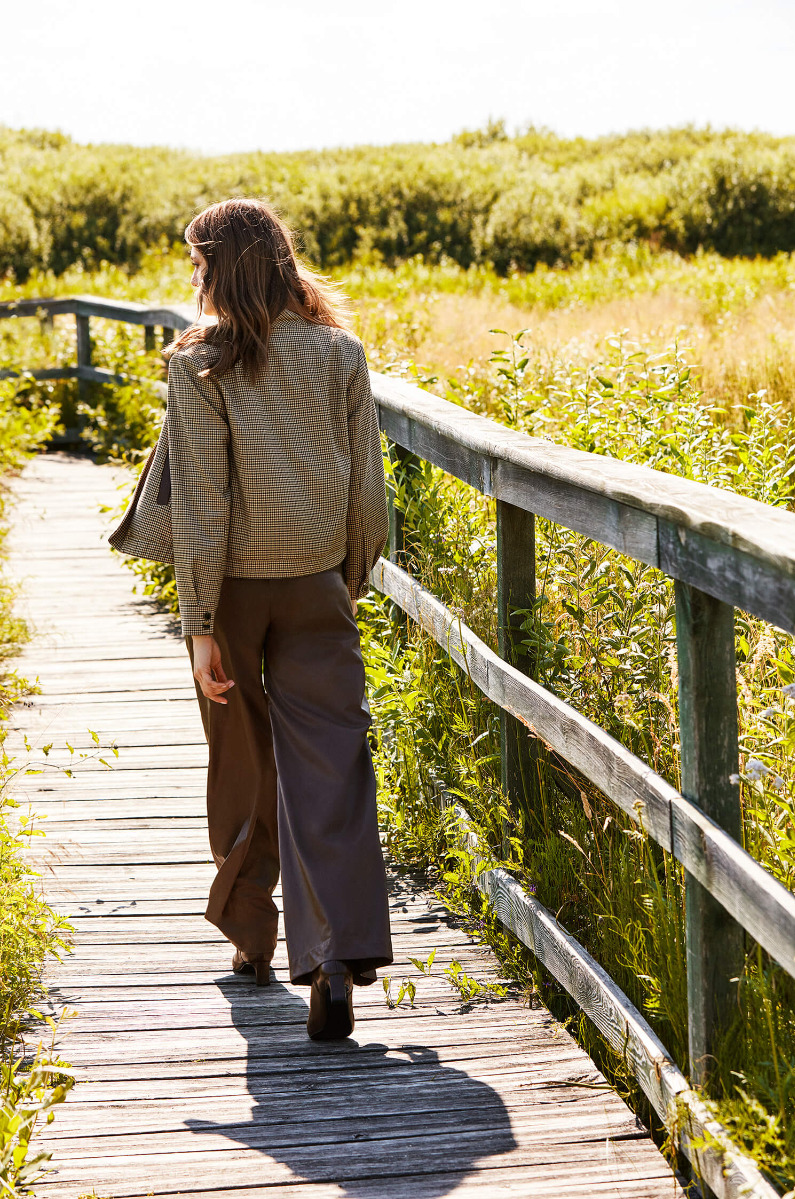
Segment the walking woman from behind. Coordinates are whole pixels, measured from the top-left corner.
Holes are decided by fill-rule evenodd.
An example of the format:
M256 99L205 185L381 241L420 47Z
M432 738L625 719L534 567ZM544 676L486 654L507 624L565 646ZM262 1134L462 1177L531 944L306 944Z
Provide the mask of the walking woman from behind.
M385 874L377 827L375 780L367 737L370 722L355 607L387 539L386 493L377 418L362 344L344 328L337 293L296 261L289 231L270 207L259 200L235 199L211 206L193 219L186 231L199 313L217 320L188 328L169 348L168 403L163 430L125 516L109 540L124 553L164 560L163 543L172 543L179 607L209 749L207 804L211 848L217 867L205 916L235 945L233 968L267 985L277 939L278 914L272 895L281 871L285 931L291 982L311 986L307 1033L317 1039L343 1038L353 1030L352 988L375 981L375 969L392 961Z

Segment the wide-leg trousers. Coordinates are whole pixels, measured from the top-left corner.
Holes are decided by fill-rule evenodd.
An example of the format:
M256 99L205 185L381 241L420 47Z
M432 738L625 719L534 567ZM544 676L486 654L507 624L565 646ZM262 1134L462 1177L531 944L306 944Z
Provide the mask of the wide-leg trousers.
M313 575L279 579L225 577L213 627L225 672L236 684L226 694L227 706L209 701L195 684L209 750L207 805L210 845L217 868L205 915L238 949L271 959L276 948L278 913L272 895L280 874L290 977L294 983L310 983L313 969L327 959L344 959L358 973L392 962L385 870L377 826L376 785L367 734L371 719L364 703L365 679L358 628L339 566ZM192 663L192 640L186 639Z

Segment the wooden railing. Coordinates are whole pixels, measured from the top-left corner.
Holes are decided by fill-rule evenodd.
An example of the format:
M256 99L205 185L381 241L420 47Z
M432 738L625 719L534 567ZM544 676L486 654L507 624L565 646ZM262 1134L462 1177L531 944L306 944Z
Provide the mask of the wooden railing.
M795 514L660 472L529 437L395 379L371 373L373 391L397 473L409 477L412 454L425 459L497 501L499 655L489 648L460 619L407 573L401 511L392 503L389 560L381 559L372 576L373 585L428 631L502 712L502 781L508 797L516 798L532 765L533 737L540 740L597 787L685 868L690 1064L693 1083L703 1083L718 1029L724 1025L744 963L745 930L789 973L795 977L795 897L742 848L733 611L736 607L795 632ZM597 725L534 681L511 661L517 628L514 611L530 608L535 597L534 537L536 516L551 520L662 571L675 581L682 780L681 793ZM628 1061L651 1103L714 1193L727 1199L777 1194L716 1123L643 1017L587 951L504 869L485 869L476 878L503 922L532 950ZM0 306L0 318L75 313L77 324L77 366L37 375L111 381L117 377L91 366L89 317L98 316L143 325L153 346L153 326L179 330L191 322L184 308L151 308L88 297L30 301ZM459 808L461 835L480 853L465 812Z
M174 334L188 327L194 322L195 311L191 305L164 306L153 308L137 303L80 295L70 297L24 300L0 303L0 319L37 317L44 328L51 327L55 315L75 315L76 361L72 366L26 370L24 374L37 380L54 380L77 379L83 387L86 383L123 384L131 380L125 376L94 365L90 321L91 316L142 326L144 331L144 350L155 350L157 328L161 330L161 343L164 347L173 340ZM78 429L67 427L64 436L53 440L70 445L78 439ZM18 377L24 372L14 369L0 370L0 378ZM158 389L165 397L166 385L156 383Z

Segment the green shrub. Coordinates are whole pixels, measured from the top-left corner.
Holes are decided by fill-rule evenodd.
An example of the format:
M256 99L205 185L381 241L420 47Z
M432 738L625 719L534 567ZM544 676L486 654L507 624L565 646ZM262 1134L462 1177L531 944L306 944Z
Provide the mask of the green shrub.
M701 246L725 255L768 255L795 249L795 150L748 149L739 142L733 150L707 150L680 166L671 176L670 198L671 204L670 217L666 224L666 240L680 250L689 253Z
M637 240L691 254L699 246L733 254L771 254L794 248L795 139L693 129L636 132L603 139L564 139L542 130L529 130L511 139L499 121L482 131L467 131L443 145L400 145L285 154L256 153L204 158L159 147L81 146L58 134L0 129L0 271L23 281L34 271L51 270L59 274L78 263L91 270L104 261L134 270L154 246L179 242L188 219L198 208L231 195L252 194L269 197L300 232L304 252L323 269L369 259L393 264L421 254L430 261L452 260L465 269L474 263L494 266L499 272L580 260Z

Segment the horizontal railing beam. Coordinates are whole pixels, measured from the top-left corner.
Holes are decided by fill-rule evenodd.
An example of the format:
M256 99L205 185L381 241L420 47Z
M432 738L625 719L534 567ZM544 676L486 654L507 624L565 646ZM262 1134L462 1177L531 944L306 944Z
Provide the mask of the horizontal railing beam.
M111 372L105 369L91 366L78 366L76 367L62 367L19 371L13 370L0 370L0 379L29 377L38 380L65 380L76 379L84 381L123 386L133 383L146 383L151 385L165 401L167 394L167 384L157 380Z
M78 378L78 367L58 367L54 368L17 370L9 369L0 370L0 379L19 378L31 378L37 380L65 380Z
M617 1053L622 1055L663 1124L718 1199L777 1199L778 1193L763 1177L753 1161L743 1154L688 1082L644 1017L605 970L536 898L528 894L517 880L501 867L490 867L465 808L438 786L442 808L452 808L462 838L473 857L473 879L500 920L564 987Z
M132 324L182 330L195 323L195 312L190 305L172 305L152 307L142 304L87 295L58 298L28 299L0 303L0 319L31 316L40 316L43 312L50 315L69 314L84 317L100 317Z
M727 832L598 725L499 657L431 593L399 567L381 558L371 574L372 585L425 628L486 696L516 718L599 789L668 852L672 853L711 895L771 954L790 975L795 976L795 896L748 854Z
M795 514L716 488L606 456L591 454L520 433L404 382L370 372L383 432L400 446L424 458L488 495L560 524L654 567L723 601L766 619L786 631L795 632Z

